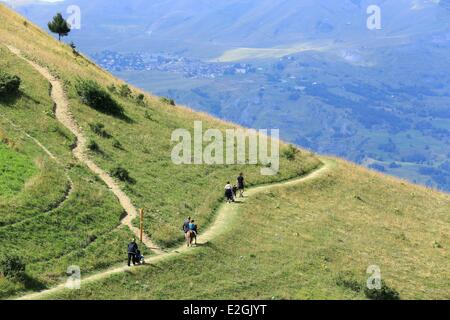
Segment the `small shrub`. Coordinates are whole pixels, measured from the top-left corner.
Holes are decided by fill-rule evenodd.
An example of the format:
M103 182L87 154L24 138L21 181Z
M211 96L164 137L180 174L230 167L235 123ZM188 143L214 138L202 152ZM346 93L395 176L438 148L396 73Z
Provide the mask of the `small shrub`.
M290 145L289 146L283 149L282 152L282 156L285 158L289 160L295 160L296 155L298 151L298 149L294 147L296 146Z
M110 84L112 85L107 86L108 91L112 93L117 93L117 89L115 85L114 84Z
M78 80L76 86L76 90L81 99L82 103L83 103L97 110L108 114L117 115L123 115L123 110L121 106L111 97L109 93L100 86L96 81L90 80Z
M125 169L121 167L116 167L110 171L111 176L116 178L121 181L130 183L134 183L134 179L130 177L129 172Z
M353 274L349 272L341 272L343 273L339 273L335 280L337 285L346 289L348 289L355 292L360 292L362 289L362 285L355 279Z
M109 138L112 136L104 129L104 125L101 123L96 122L98 123L93 123L89 124L90 127L93 132L99 136L105 138Z
M126 98L130 96L132 92L128 85L126 84L124 84L120 86L118 91L121 96Z
M7 73L0 71L0 97L6 97L14 95L18 93L21 82L21 80L18 76L14 75L11 75Z
M364 291L365 294L368 299L375 300L397 300L401 299L399 294L396 290L389 287L382 280L382 284L381 289L370 289L366 287Z
M147 111L145 111L144 115L144 119L145 118L149 120L152 120L152 118L151 114Z
M93 234L89 235L88 235L85 240L84 246L87 246L97 240L97 236Z
M140 105L144 106L146 105L145 96L145 95L141 93L137 95L136 98L136 102Z
M20 145L19 145L7 135L5 131L3 131L0 127L0 143L7 145L7 146L13 150L18 151L20 150Z
M444 247L437 241L435 241L433 245L434 248L442 249Z
M9 278L22 278L25 274L25 265L20 258L20 257L13 255L7 255L7 256L3 258L0 262L0 270L4 277Z
M72 42L69 44L70 48L71 46L72 52L75 56L79 56L79 53L76 49L76 44L75 46L74 42Z
M90 140L87 145L87 148L92 151L95 152L100 152L100 148L98 144L93 140Z
M164 97L161 97L160 100L162 103L168 104L174 106L176 105L175 101L172 99Z
M112 146L115 148L119 149L123 149L122 145L121 145L120 141L119 141L115 139L114 139L112 143Z

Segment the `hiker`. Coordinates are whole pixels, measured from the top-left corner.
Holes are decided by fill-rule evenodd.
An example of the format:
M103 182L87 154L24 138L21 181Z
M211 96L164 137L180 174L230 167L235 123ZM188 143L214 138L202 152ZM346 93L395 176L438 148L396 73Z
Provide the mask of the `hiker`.
M190 224L189 222L189 230L193 232L195 241L195 245L197 245L197 236L198 232L197 229L197 225L195 224L195 220L192 220Z
M229 183L231 182L227 182L226 186L225 187L225 196L226 198L228 203L233 202L234 202L233 191L233 186Z
M134 266L135 264L136 266L136 255L138 252L138 247L135 239L132 239L130 243L128 245L128 265L130 268L131 262L132 260Z
M237 179L238 187L240 196L242 199L243 195L245 186L244 183L244 178L243 173L240 173L240 174Z
M184 222L182 227L182 231L183 230L185 234L189 231L189 225L191 222L191 217L189 216Z

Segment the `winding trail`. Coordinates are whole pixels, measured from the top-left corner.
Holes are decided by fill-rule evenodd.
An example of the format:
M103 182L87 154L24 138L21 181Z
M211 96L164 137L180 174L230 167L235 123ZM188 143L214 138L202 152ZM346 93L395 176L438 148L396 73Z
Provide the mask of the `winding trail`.
M293 186L318 178L331 170L335 164L333 160L321 159L324 164L320 168L302 177L283 182L259 186L247 190L245 194L245 198L239 199L239 203L229 204L225 203L221 205L213 222L204 232L200 231L198 238L198 247L189 248L184 244L177 248L165 253L152 256L146 259L146 265L136 267L120 266L116 267L82 278L81 285L85 285L108 277L114 274L125 272L134 272L143 268L150 264L153 265L159 262L174 258L180 255L201 250L201 246L205 245L216 237L229 231L232 226L234 220L239 212L240 204L245 203L248 198L262 192L277 188ZM19 297L18 300L29 300L48 299L49 296L63 290L67 290L64 283L62 283L50 289L39 292L29 294Z
M117 197L121 205L127 213L127 216L122 220L122 224L130 228L137 237L140 231L132 225L132 221L137 215L137 211L129 198L109 175L88 158L86 154L86 145L87 141L80 128L76 123L69 110L69 104L60 81L50 73L47 69L28 59L21 54L20 50L7 45L9 50L28 63L52 84L51 95L56 107L55 110L56 119L60 122L76 136L77 144L73 151L74 156L81 162L85 164L90 170L100 177ZM228 204L224 203L220 207L212 224L205 230L200 232L198 239L198 248L189 248L184 244L177 248L170 251L163 251L157 246L145 235L142 242L156 254L146 259L146 264L153 264L176 257L180 255L200 250L202 245L206 244L218 236L228 231L239 212L240 203ZM246 199L264 191L276 188L292 186L315 179L330 171L334 164L333 160L321 159L324 164L319 168L305 176L287 181L255 187L246 191L245 198L238 200L241 203L245 203ZM131 272L146 267L145 265L134 268L123 266L114 267L110 269L93 274L82 279L82 285L106 278L111 275L121 273L126 271ZM65 289L67 284L62 283L52 288L39 292L28 294L17 298L20 300L30 300L45 299L50 295ZM43 145L36 141L43 149L48 151ZM51 157L51 153L47 152Z
M99 176L115 195L118 199L122 207L128 215L120 222L128 227L138 238L140 234L139 229L133 226L132 222L137 216L137 210L133 205L130 199L120 188L114 179L87 157L86 153L87 147L87 140L71 114L69 108L69 104L61 83L59 79L52 75L49 70L28 59L22 55L20 50L10 45L6 45L11 52L28 63L45 78L51 83L51 97L55 104L55 118L74 134L77 140L76 146L73 150L74 157L86 165L92 172ZM142 243L157 254L162 254L163 252L158 246L151 241L149 237L144 234Z

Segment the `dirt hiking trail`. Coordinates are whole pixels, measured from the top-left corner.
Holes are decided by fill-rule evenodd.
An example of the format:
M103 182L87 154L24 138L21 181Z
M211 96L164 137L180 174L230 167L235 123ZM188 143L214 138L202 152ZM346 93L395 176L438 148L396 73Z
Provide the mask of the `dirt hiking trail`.
M167 260L190 252L195 253L196 250L201 250L201 246L206 244L218 236L230 230L235 217L238 216L240 204L232 204L224 203L218 210L217 214L213 222L205 231L199 230L198 242L198 247L189 248L184 244L177 248L165 253L152 256L146 258L146 265L134 267L120 266L85 277L81 279L81 285L88 284L106 278L111 275L126 272L135 272L149 264L153 265L161 261ZM316 179L330 171L334 165L334 161L323 159L324 164L318 169L305 176L284 182L277 183L259 186L249 189L245 192L245 197L238 199L241 204L246 202L246 199L262 192L276 188L292 186ZM35 293L25 295L18 298L21 300L30 300L45 299L50 295L59 291L67 289L64 283L50 289Z
M60 81L55 77L45 68L30 60L23 56L19 50L11 46L7 46L10 51L28 63L46 79L51 83L51 96L56 106L55 113L57 120L72 132L75 136L77 140L77 144L73 151L75 158L86 165L89 169L101 178L116 196L128 215L122 220L122 224L130 228L135 235L139 238L139 229L132 225L132 221L138 214L130 199L120 188L110 176L87 157L86 150L87 140L71 114L69 108L69 104ZM232 222L239 212L239 204L228 204L224 203L218 210L215 218L212 224L205 231L200 230L198 241L199 247L189 248L184 244L177 248L170 251L163 251L146 236L144 235L143 243L156 254L146 258L146 264L153 264L190 252L194 252L213 239L227 231L232 226ZM319 168L312 172L302 177L282 182L264 185L252 188L245 192L245 198L238 199L240 203L245 203L246 199L253 196L258 193L276 188L292 186L312 180L317 178L329 171L335 164L333 160L322 159L324 164ZM103 279L111 275L123 272L134 272L145 267L145 265L137 267L119 266L93 274L81 279L82 285ZM66 284L62 283L54 287L40 292L23 295L17 299L22 300L31 300L44 299L50 295L59 291L66 289Z
M73 150L74 157L86 165L91 171L101 178L116 196L127 215L121 222L125 225L127 225L137 238L140 234L139 229L133 226L132 222L137 216L137 210L133 205L130 199L121 189L111 176L99 167L92 161L88 157L86 153L87 147L87 140L71 114L69 108L69 104L60 81L45 68L30 60L23 56L20 50L14 47L7 45L8 49L13 53L28 63L46 79L51 83L51 97L55 104L55 118L74 134L77 140L76 146ZM157 254L161 254L164 252L145 235L143 235L143 244L149 248Z

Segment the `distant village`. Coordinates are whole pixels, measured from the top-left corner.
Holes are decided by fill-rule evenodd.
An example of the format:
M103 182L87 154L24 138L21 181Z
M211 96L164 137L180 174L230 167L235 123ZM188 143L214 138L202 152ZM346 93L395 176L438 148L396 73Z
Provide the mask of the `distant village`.
M93 55L92 58L102 67L110 71L125 71L134 70L141 71L145 70L150 71L157 71L182 74L188 78L212 78L221 77L227 75L232 75L253 73L257 71L252 65L245 63L207 63L200 60L191 59L172 55L163 55L143 53L128 53L124 54L112 51L103 51Z

